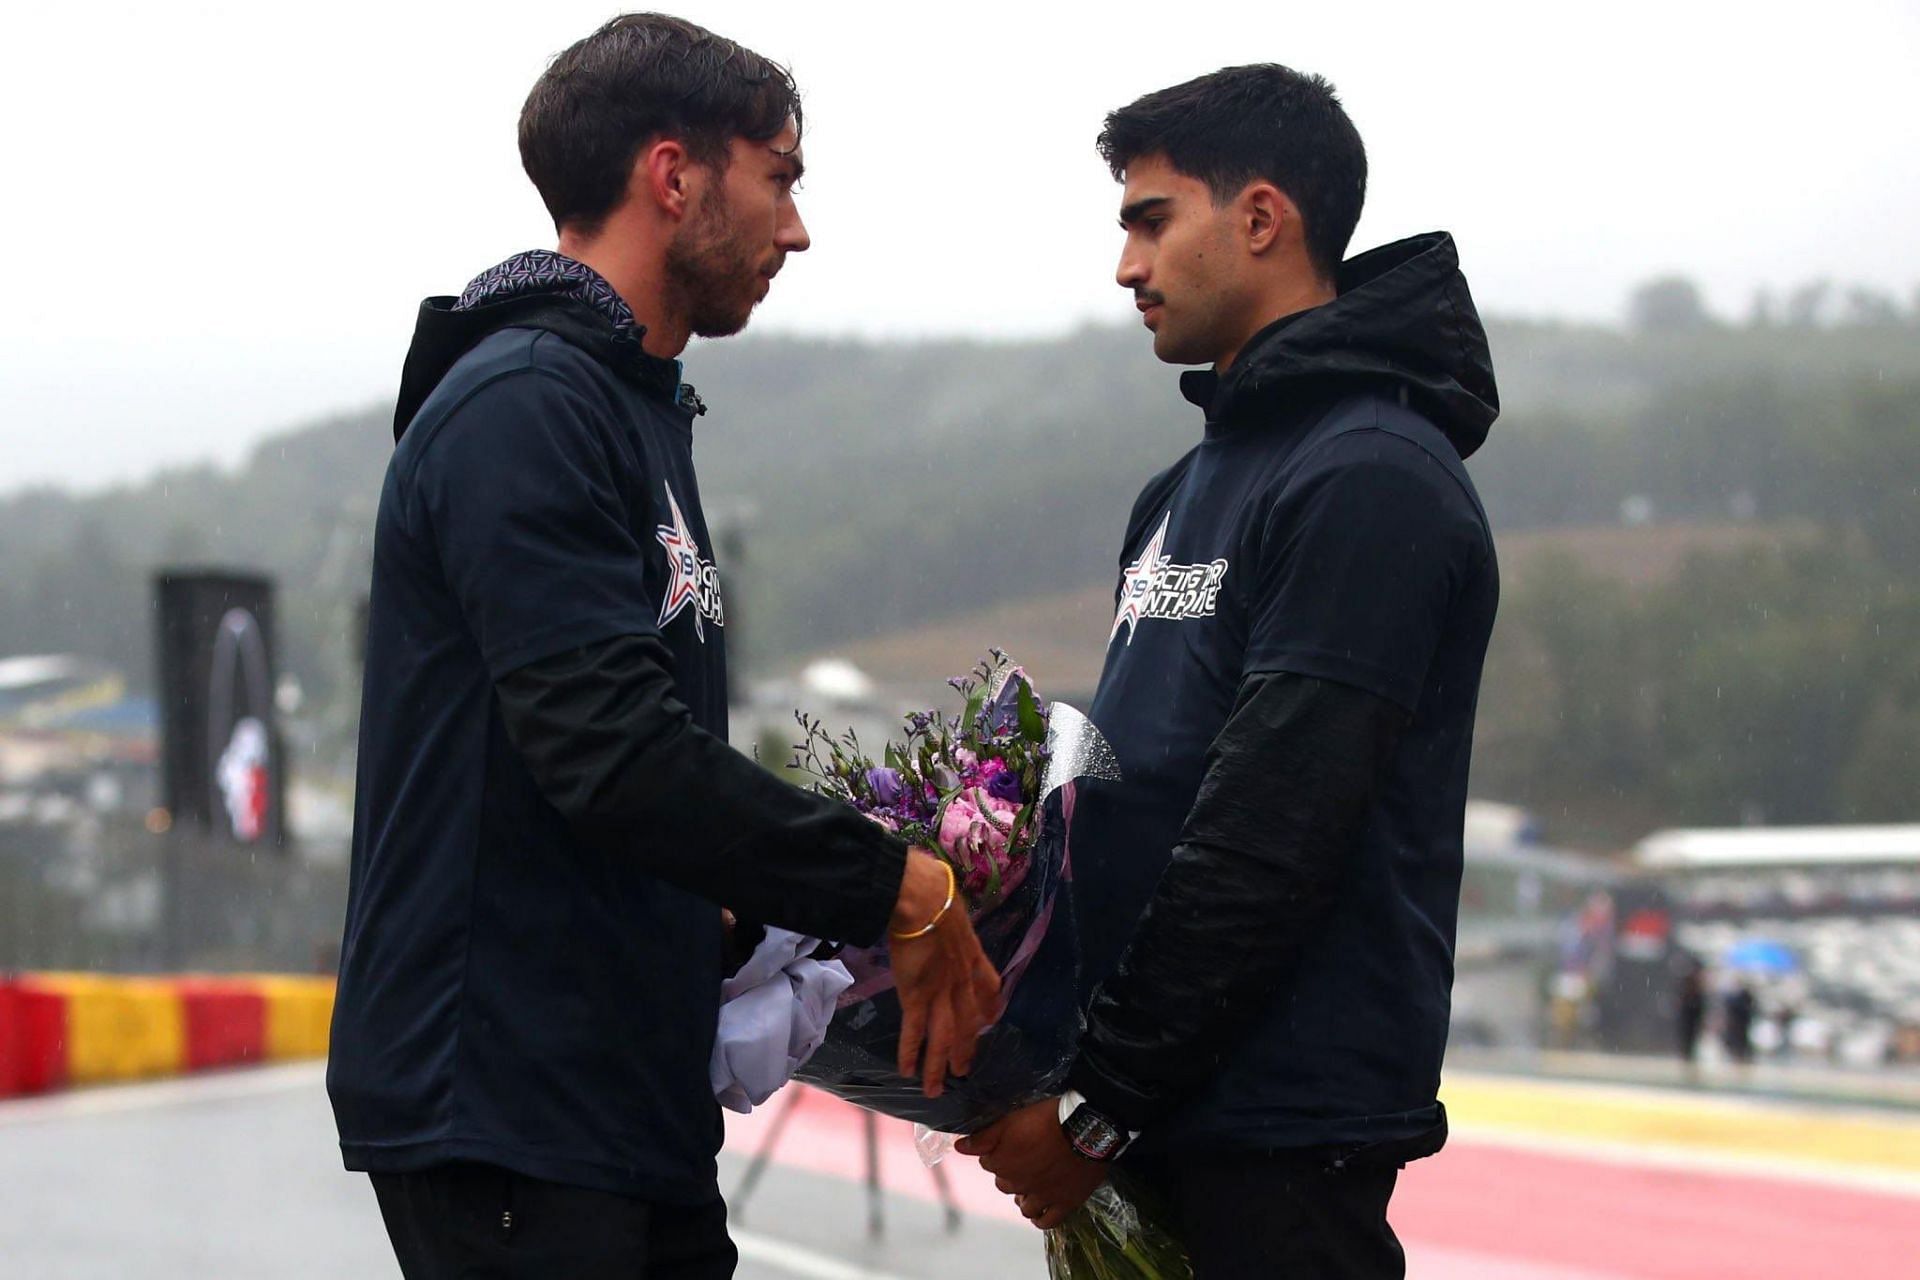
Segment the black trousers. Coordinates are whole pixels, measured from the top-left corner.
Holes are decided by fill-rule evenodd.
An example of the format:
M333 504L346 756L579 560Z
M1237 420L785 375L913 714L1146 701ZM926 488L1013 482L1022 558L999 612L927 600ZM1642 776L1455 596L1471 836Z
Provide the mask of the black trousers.
M415 1173L370 1175L405 1280L726 1280L733 1276L738 1255L727 1234L725 1205L718 1197L700 1206L658 1204L604 1192L541 1181L480 1163L455 1163Z
M1333 1164L1333 1153L1291 1151L1277 1153L1227 1152L1157 1155L1123 1162L1123 1168L1163 1198L1193 1262L1197 1280L1404 1280L1405 1254L1385 1215L1400 1169L1395 1162Z

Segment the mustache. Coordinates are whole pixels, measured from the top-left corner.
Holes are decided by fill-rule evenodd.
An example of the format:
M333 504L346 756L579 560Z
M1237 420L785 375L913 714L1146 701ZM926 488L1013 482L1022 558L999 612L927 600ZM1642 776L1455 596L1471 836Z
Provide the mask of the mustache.
M1136 305L1164 305L1166 300L1164 295L1156 291L1143 291L1135 290Z

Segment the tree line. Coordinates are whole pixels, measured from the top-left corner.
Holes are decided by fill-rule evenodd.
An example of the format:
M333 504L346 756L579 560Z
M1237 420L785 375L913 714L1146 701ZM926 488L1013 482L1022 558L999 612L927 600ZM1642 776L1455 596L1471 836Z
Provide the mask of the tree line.
M1913 816L1920 687L1909 652L1920 639L1920 312L1848 301L1844 290L1731 325L1688 310L1687 290L1656 280L1630 298L1626 328L1496 320L1489 325L1505 408L1488 444L1469 464L1501 537L1542 529L1742 525L1772 536L1690 558L1658 583L1623 583L1577 558L1510 574L1483 701L1477 790L1535 806L1574 837L1605 841L1673 821L1826 821ZM696 425L696 448L709 514L731 529L722 563L749 662L764 670L808 651L1000 601L1110 581L1126 513L1141 481L1192 445L1200 420L1136 331L1090 328L1053 341L884 344L758 337L695 349L687 363L712 412ZM157 565L212 563L262 568L280 581L283 661L319 708L351 699L351 628L368 569L373 508L391 442L384 405L276 436L233 472L190 467L94 496L38 489L0 501L0 653L78 652L112 661L143 686L151 679L148 577ZM329 716L343 735L353 723L350 706Z

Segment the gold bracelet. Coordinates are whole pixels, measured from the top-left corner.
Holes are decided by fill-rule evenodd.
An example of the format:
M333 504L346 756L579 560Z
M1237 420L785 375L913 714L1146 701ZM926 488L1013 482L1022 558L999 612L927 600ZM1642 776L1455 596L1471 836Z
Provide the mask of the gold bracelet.
M890 931L889 936L895 940L911 940L923 937L934 931L954 905L957 895L957 881L953 866L942 858L938 863L945 870L948 882L948 890L945 902L935 914L930 922L920 929L909 932L896 932Z

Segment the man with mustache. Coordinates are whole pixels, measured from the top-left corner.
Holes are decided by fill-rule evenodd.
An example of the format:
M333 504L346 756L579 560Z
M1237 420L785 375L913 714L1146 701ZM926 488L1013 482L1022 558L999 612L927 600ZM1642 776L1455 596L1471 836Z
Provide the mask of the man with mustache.
M522 253L478 276L460 296L424 303L395 414L396 445L377 515L351 882L328 1083L347 1167L369 1172L403 1273L420 1277L725 1277L735 1267L714 1165L723 1130L708 1076L722 977L722 904L746 920L867 944L888 930L904 1013L900 1068L935 1094L948 1073L964 1074L998 988L944 864L842 806L788 785L726 746L725 610L691 457L700 403L676 359L691 337L739 332L787 258L810 244L792 194L802 172L800 99L788 72L752 51L677 18L642 13L618 18L558 56L531 92L520 120L521 158L557 225L558 250Z
M1399 1167L1445 1141L1438 1086L1448 1021L1472 721L1499 585L1490 528L1462 463L1483 441L1498 407L1488 348L1448 235L1423 235L1341 261L1363 205L1366 163L1361 140L1326 81L1275 65L1234 67L1146 96L1108 117L1099 148L1123 189L1120 285L1133 291L1160 360L1211 367L1182 374L1182 393L1205 417L1200 443L1143 489L1127 526L1116 612L1092 716L1118 753L1125 784L1083 783L1073 831L1078 908L1090 978L1100 983L1066 1096L1031 1106L965 1143L1042 1228L1060 1223L1118 1166L1163 1193L1200 1276L1396 1277L1405 1259L1385 1215Z

